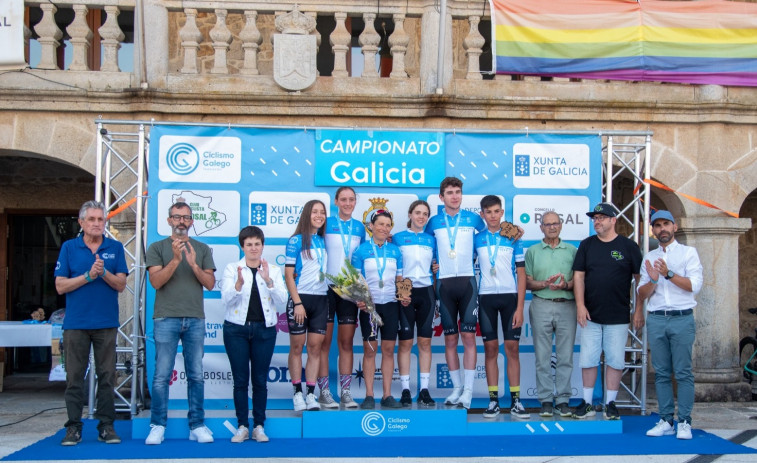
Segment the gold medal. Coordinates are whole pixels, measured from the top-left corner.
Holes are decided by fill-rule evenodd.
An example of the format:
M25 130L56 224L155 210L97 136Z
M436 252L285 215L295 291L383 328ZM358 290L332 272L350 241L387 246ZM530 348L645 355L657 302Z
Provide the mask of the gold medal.
M379 280L378 286L379 288L383 288L384 287L384 283L383 280Z
M324 272L320 271L322 272L319 272L319 282L323 282L325 280L325 276Z
M456 257L456 251L453 249L449 251L448 255L450 259L455 259Z
M496 276L496 268L492 267L490 270L490 275L492 276Z

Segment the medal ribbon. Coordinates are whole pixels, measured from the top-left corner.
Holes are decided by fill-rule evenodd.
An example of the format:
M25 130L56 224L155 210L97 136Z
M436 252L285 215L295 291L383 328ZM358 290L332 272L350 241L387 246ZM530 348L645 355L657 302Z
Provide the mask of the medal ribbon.
M324 273L324 264L325 244L320 236L314 233L312 241L313 245L313 249L315 250L317 259L319 263L321 275L325 274Z
M352 235L352 220L348 218L349 225L348 232L346 235L342 225L347 223L338 217L337 218L337 222L339 227L340 235L342 241L345 257L346 259L351 260L350 243Z
M461 213L459 210L456 217L454 229L451 232L450 225L448 219L448 214L444 211L444 217L446 229L448 237L450 244L451 251L455 251L455 245L456 237L458 230Z
M499 249L499 245L501 241L500 235L496 234L496 242L492 243L492 237L495 236L495 233L492 233L487 230L487 246L489 257L489 261L491 265L491 268L495 268L497 254ZM494 250L492 252L492 245Z
M380 281L383 282L383 274L385 270L387 261L386 256L385 258L386 243L381 247L382 251L382 256L383 261L382 265L378 265L382 262L379 258L378 248L373 240L371 240L373 250L377 264L377 270L378 276Z

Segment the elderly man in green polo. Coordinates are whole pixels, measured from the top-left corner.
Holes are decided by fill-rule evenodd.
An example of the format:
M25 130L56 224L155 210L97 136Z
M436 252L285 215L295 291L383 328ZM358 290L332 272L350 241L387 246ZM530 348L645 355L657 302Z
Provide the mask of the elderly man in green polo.
M556 413L563 417L571 416L572 412L568 404L572 390L570 381L573 369L573 353L577 328L576 317L576 306L573 293L573 273L572 266L577 250L575 246L560 239L560 235L562 224L559 215L553 210L542 215L540 228L544 236L543 240L528 248L525 259L527 282L527 289L531 290L533 296L529 309L529 316L532 329L535 358L537 393L541 405L540 416L549 417ZM556 358L554 381L551 369L552 340L554 333Z

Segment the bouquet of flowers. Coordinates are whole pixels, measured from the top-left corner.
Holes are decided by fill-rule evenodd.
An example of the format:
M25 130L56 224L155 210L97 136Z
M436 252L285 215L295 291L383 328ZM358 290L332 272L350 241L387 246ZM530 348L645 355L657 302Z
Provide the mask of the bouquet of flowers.
M332 283L331 287L333 291L343 299L347 300L354 303L363 302L370 316L371 330L371 335L376 336L378 326L383 326L383 320L376 310L375 305L372 300L369 287L363 275L352 265L348 259L345 259L345 264L337 276L326 274L326 276Z

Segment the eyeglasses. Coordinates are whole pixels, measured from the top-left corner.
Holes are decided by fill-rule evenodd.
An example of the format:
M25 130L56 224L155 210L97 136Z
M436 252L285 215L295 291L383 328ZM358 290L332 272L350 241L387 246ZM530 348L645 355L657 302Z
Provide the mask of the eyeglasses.
M545 228L555 228L560 226L561 224L560 222L557 222L553 223L542 223L542 226Z
M180 221L189 222L193 220L192 216L190 215L173 215L169 217L175 221Z
M607 219L611 219L612 218L607 216L601 215L594 215L591 219L592 221L597 222L601 222Z

